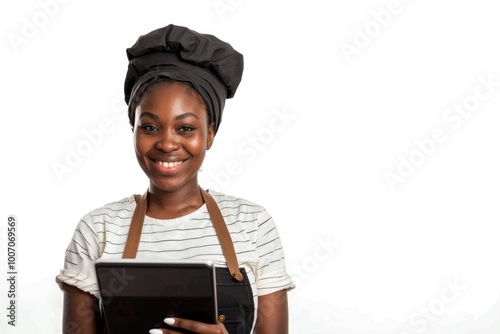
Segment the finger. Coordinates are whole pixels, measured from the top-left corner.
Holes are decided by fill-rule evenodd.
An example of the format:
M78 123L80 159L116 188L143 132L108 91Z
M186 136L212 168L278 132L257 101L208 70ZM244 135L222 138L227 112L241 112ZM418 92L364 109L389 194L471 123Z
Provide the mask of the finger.
M176 322L174 318L165 318L164 321L167 325L171 325L171 326L175 324Z
M163 321L168 325L189 330L196 333L205 334L226 334L227 332L224 327L220 322L216 325L212 324L208 324L196 321L186 319L178 318L167 318Z
M151 329L149 332L149 334L164 334L164 331L160 329Z
M181 334L181 333L171 329L155 328L156 329L152 329L148 332L151 334Z

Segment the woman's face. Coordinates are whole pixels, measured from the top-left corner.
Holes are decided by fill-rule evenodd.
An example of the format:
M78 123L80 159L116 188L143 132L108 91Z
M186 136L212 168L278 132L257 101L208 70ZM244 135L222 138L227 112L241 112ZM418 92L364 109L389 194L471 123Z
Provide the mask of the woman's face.
M197 178L197 173L203 162L206 151L211 146L214 136L213 126L208 126L207 114L201 98L193 91L183 84L174 82L161 83L144 94L136 109L134 131L134 142L136 154L139 164L150 180L150 192L175 190L187 186L198 187Z

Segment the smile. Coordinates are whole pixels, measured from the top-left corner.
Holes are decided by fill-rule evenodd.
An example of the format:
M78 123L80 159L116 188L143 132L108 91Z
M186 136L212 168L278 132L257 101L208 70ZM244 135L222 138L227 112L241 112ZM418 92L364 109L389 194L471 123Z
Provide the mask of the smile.
M167 162L159 161L155 161L155 163L164 167L171 168L179 165L183 163L183 161Z

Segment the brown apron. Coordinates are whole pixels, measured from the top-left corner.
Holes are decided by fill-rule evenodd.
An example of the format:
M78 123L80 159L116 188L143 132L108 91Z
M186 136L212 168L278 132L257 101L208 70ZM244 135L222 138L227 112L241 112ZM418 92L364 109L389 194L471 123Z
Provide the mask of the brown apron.
M243 334L250 333L253 324L255 307L250 283L244 268L239 268L235 251L231 238L218 205L209 193L200 188L201 193L220 243L228 268L216 268L217 301L218 307L218 320L223 323L229 334ZM136 195L136 207L132 219L125 249L123 254L123 258L135 258L138 248L142 231L142 228L147 208L147 200L148 194L147 192L140 196ZM226 271L229 270L230 276Z

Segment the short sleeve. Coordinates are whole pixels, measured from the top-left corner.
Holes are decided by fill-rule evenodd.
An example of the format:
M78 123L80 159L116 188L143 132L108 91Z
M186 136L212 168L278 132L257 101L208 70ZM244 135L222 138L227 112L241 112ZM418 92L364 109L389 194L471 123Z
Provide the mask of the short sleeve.
M65 254L64 266L59 275L57 275L56 280L60 287L65 283L76 287L83 291L88 292L100 299L100 295L94 265L95 260L99 257L99 240L95 225L89 213L81 219L76 228Z
M257 230L257 244L256 248L259 259L258 260L256 270L256 284L259 297L260 296L283 290L289 290L294 288L295 286L290 276L286 271L285 258L283 249L277 228L273 219L268 212L264 210L260 215Z

